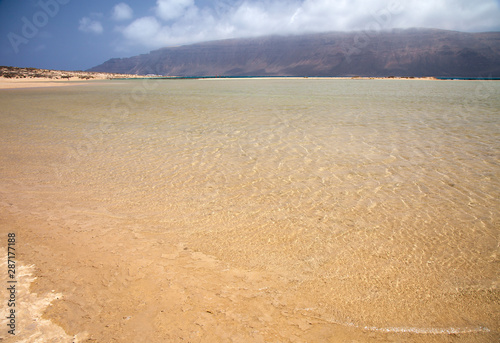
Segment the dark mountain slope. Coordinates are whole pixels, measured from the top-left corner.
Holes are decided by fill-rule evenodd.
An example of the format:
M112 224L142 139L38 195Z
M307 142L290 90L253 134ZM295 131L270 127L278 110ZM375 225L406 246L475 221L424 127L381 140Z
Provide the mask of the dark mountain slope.
M500 77L500 32L478 33L467 33L430 29L408 29L377 32L338 32L292 36L271 36L255 38L222 40L176 47L163 48L146 54L122 59L112 59L88 71L135 74L155 74L177 76L353 76L421 76Z

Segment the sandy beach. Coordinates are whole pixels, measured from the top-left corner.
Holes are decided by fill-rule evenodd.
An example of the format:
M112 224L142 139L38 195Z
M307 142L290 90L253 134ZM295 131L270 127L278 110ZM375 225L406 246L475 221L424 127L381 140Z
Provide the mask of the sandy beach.
M41 78L19 79L12 79L0 78L0 89L34 88L45 87L50 87L71 86L87 84L96 80L83 81L78 78L66 79L62 79L56 80L48 78ZM358 79L359 80L391 80L387 78L355 78L347 77L345 78L336 78L334 79L354 80ZM417 78L413 80L437 80L434 78ZM221 78L208 78L205 80L225 80L227 79ZM327 78L306 78L311 80L318 79L329 79ZM398 78L395 80L408 80L405 78ZM285 78L288 79L306 79L304 78ZM103 78L100 80L104 80L107 78Z
M32 88L45 87L56 87L83 84L87 81L119 79L148 78L148 76L141 75L121 74L101 73L77 71L69 71L49 70L29 68L0 67L0 89ZM315 80L319 79L326 80L388 80L437 80L433 77L362 77L355 76L351 77L289 77L264 77L240 78L249 80L266 79L284 79L291 80L306 79ZM237 78L209 77L200 79L209 80L218 80L239 79ZM177 77L164 77L157 75L158 78L174 79Z
M4 67L0 66L0 89L32 88L47 87L56 87L83 84L87 81L98 80L107 80L117 78L141 78L142 76L126 74L101 73L78 71L66 71L42 69L28 68Z
M74 85L81 84L85 83L85 81L74 79L76 80L55 80L47 78L19 79L12 79L0 78L0 89L7 89L28 88L51 87L69 86Z

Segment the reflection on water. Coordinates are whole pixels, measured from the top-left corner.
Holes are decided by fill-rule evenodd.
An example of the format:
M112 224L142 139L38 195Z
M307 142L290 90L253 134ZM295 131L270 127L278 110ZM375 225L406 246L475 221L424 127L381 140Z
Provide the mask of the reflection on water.
M80 199L107 207L109 211L136 219L149 230L178 230L192 247L229 264L253 270L272 270L286 285L286 292L295 311L338 323L379 331L449 333L498 330L498 239L500 199L500 88L499 82L314 80L190 80L141 84L137 81L53 90L30 90L2 93L2 153L6 162L12 149L26 149L27 165L44 158L44 170L17 170L34 183L73 189ZM5 181L16 178L3 170Z

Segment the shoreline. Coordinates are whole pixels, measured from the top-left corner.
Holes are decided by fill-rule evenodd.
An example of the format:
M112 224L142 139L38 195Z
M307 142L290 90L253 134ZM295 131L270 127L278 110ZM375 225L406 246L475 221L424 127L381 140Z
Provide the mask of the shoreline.
M495 79L448 78L428 77L317 77L273 76L223 77L214 76L188 77L167 76L163 77L158 76L130 75L108 74L102 73L90 78L82 77L81 75L62 78L44 77L35 77L7 78L0 75L0 90L9 89L37 88L84 85L90 84L96 81L150 80L204 80L208 81L239 80L355 80L416 81L499 81Z
M66 86L70 85L85 84L91 81L98 80L108 80L120 78L143 78L142 76L129 74L103 73L79 71L65 71L44 69L28 68L23 68L0 66L0 89L28 88L49 87Z
M53 87L70 86L87 84L91 83L89 81L75 80L55 80L47 78L27 79L10 79L0 78L0 90L5 89L15 89L30 88Z
M61 79L55 79L46 77L26 78L10 78L0 77L0 90L7 89L39 88L84 85L90 84L96 81L102 81L106 80L113 81L119 81L136 79L141 80L214 80L220 81L225 80L262 80L266 79L273 80L352 80L439 80L433 77L419 78L386 78L364 77L149 77L136 75L138 76L132 77L127 76L123 77L84 79L76 77Z
M206 76L168 76L149 74L151 75L122 74L114 73L79 71L70 71L30 68L20 68L16 67L0 66L0 89L34 88L43 87L53 87L88 84L92 81L101 80L130 80L134 79L141 80L244 80L250 80L254 79L261 80L368 80L401 80L436 81L498 81L500 78L468 77L450 77L428 76L419 77L411 76L359 76L355 75L351 76L244 76L220 76L216 75Z

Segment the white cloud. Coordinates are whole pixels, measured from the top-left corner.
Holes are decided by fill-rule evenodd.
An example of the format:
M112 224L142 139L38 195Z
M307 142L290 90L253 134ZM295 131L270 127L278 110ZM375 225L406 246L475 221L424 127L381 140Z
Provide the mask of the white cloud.
M194 6L194 0L157 0L156 14L162 19L167 21L181 17L186 11L190 7Z
M129 40L135 42L143 42L144 45L156 45L162 43L156 40L161 29L161 25L155 17L143 17L134 21L128 26L123 30L123 35Z
M495 0L478 0L474 1L460 0L442 0L438 1L412 1L406 6L400 20L396 23L403 27L417 26L424 27L430 27L462 31L487 31L496 26L497 30L500 28L500 20L500 7Z
M103 32L103 28L101 23L88 17L83 17L79 22L79 27L78 29L83 32L98 34L100 34Z
M315 0L244 0L240 1L218 0L211 2L210 7L198 7L193 0L157 0L155 11L156 17L144 17L136 20L121 31L128 44L156 48L209 40L275 34L296 34L296 33L422 27L437 28L464 31L477 31L500 30L500 7L496 0Z
M133 16L133 11L131 7L128 4L124 3L120 3L116 5L115 5L113 9L112 15L112 19L116 21L120 21L127 20L131 19Z

